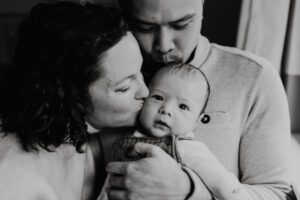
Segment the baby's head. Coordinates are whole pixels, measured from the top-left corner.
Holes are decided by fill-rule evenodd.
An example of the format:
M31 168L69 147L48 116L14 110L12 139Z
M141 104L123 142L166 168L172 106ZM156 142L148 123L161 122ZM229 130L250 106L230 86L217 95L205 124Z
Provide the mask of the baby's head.
M152 136L157 137L163 136L168 134L179 135L184 135L194 130L206 106L208 100L210 88L207 80L204 74L197 68L189 64L182 64L178 65L174 65L161 68L156 74L149 85L149 91L150 93L144 104L143 108L140 114L141 125L146 132Z

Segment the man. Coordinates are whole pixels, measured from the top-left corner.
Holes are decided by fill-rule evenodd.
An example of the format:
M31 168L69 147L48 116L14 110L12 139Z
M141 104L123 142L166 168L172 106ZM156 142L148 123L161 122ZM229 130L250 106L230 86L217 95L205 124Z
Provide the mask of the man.
M242 193L243 199L265 199L272 200L293 198L293 191L291 185L289 157L290 122L286 98L280 79L268 62L248 52L243 52L233 48L224 47L214 44L210 44L206 38L200 35L202 18L203 4L202 0L120 0L121 5L127 15L132 30L139 43L144 59L143 73L147 81L162 65L178 63L189 63L201 69L207 77L211 87L211 95L203 118L196 131L196 138L204 143L217 158L227 171L223 176L234 174L243 186L237 190L232 192ZM152 145L139 143L135 147L135 151L146 157L138 161L121 163L113 162L108 164L107 171L111 174L110 183L111 188L108 192L111 199L212 199L212 197L199 177L187 167L180 167L165 153L160 149ZM190 153L196 156L201 155L200 151ZM210 161L204 159L203 162Z

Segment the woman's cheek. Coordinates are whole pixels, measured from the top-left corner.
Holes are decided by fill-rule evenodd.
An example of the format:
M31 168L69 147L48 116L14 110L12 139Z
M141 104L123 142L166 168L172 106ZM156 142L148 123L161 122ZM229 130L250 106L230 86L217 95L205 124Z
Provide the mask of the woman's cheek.
M112 98L112 101L114 101L113 106L114 104L116 109L119 112L127 112L134 108L133 101L134 103L134 97L132 95L128 94L122 94L124 95L119 95L114 98Z

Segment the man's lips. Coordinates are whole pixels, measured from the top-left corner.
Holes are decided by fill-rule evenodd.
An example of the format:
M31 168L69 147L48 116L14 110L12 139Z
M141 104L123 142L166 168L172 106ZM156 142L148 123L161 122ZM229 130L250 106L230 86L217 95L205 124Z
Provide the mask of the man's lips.
M182 57L180 55L174 54L166 54L160 55L162 54L157 54L153 56L154 60L158 63L163 63L165 65L178 64L183 62Z
M156 62L162 65L169 65L180 64L181 62L182 61L174 60L169 60L157 59Z

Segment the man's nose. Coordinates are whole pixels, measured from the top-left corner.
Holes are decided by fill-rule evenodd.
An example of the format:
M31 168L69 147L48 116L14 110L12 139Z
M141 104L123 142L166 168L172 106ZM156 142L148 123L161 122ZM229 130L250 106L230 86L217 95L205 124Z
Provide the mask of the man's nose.
M172 31L167 27L161 27L158 33L157 38L156 46L156 50L163 54L165 54L172 51L174 48L175 47L173 39Z
M171 103L165 103L160 107L159 112L160 114L167 115L170 117L172 117L172 108L170 104Z

